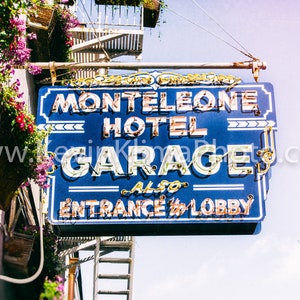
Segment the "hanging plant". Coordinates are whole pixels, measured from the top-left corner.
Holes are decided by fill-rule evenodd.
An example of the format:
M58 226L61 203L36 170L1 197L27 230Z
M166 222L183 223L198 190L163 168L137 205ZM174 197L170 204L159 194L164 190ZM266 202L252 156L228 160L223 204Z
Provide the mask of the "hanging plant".
M65 7L61 7L60 5L45 5L40 4L29 14L28 21L28 30L35 33L38 39L33 40L29 40L29 46L32 50L31 57L31 61L46 62L53 61L66 62L70 61L70 50L73 44L72 36L69 29L77 27L80 24L76 17ZM41 74L35 77L36 82L44 79L50 78L50 74L48 70L44 70ZM65 73L65 70L59 70L56 74Z
M54 30L54 35L50 46L51 56L51 60L58 61L62 61L64 62L69 61L70 54L70 50L73 45L72 34L70 33L70 29L74 28L80 25L79 21L69 10L56 5L57 21L57 26L56 33ZM57 51L57 44L61 44L61 51Z
M14 71L7 66L0 71L0 188L1 192L0 205L0 209L5 210L8 206L13 194L21 184L26 184L28 178L34 179L36 183L43 188L47 187L47 179L48 171L53 168L53 157L47 153L44 141L49 132L40 131L35 124L35 120L33 115L29 113L27 107L22 99L23 95L19 90L20 82L18 79L14 81L10 78Z
M144 27L148 27L153 28L156 26L159 17L161 4L159 0L144 0L142 1L144 8L144 16L143 23Z
M27 13L31 11L32 3L24 0L17 1L9 0L2 0L0 3L0 66L6 66L4 65L15 66L19 66L29 62L30 58L30 54L31 50L27 46L27 41L37 38L34 34L26 31L26 24L25 17ZM37 74L41 72L41 69L29 64L29 72L33 74Z

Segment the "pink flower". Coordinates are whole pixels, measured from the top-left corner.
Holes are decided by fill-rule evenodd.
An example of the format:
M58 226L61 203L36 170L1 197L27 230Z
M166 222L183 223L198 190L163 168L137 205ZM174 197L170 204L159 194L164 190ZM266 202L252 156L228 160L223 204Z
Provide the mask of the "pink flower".
M24 118L25 118L24 114L19 114L16 118L16 122L22 124L20 123L24 123Z
M18 93L17 96L18 98L22 98L24 94L24 92L20 93Z
M27 127L29 132L32 133L34 132L34 126L31 124L29 124L28 127Z
M28 69L29 73L33 75L37 75L41 73L42 72L42 68L39 67L33 64L29 64Z
M25 130L25 123L24 122L20 122L19 124L19 128L23 131Z
M54 164L53 159L54 161L54 157L52 156L45 156L41 159L43 160L39 163L35 169L35 181L40 187L45 188L49 187L49 184L47 184L48 172L48 170L50 170L53 168Z
M27 36L29 40L32 40L37 39L37 35L34 33L28 33Z
M23 101L21 102L17 102L16 107L17 110L23 110L25 105L25 102Z
M56 274L55 279L58 283L64 283L65 279L64 281L64 278L60 277L62 276L57 275Z
M16 17L14 18L13 18L9 20L10 24L10 25L12 28L15 27L19 33L23 34L26 30L26 26L25 21Z

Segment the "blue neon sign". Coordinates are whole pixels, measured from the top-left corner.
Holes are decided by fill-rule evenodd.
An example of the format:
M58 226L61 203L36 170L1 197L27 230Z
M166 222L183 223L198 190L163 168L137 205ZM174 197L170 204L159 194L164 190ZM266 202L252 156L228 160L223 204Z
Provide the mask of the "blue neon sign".
M174 227L176 232L182 233L180 226L187 226L190 231L194 227L234 224L238 226L260 223L265 216L265 202L269 184L269 168L277 162L274 135L277 127L272 85L268 83L250 84L240 84L228 91L224 86L198 85L164 86L155 83L145 86L102 86L87 88L50 86L41 88L39 94L38 123L40 129L52 128L47 149L55 153L57 169L51 177L51 186L48 193L49 207L49 220L62 231L103 231L111 234L116 231L123 233L143 234L143 228L152 228L144 232L150 234L154 227L165 235Z

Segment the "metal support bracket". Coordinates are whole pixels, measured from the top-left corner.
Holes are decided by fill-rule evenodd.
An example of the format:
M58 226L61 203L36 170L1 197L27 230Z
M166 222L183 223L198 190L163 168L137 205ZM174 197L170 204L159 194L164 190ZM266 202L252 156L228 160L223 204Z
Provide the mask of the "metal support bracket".
M252 70L253 76L255 81L258 82L259 76L259 69L260 71L259 64L259 60L255 60L254 62L253 60Z
M56 70L56 66L54 61L50 61L52 62L49 62L49 68L50 72L51 80L52 85L54 85L57 79Z
M261 157L262 161L261 163L256 163L256 166L259 174L265 175L269 170L271 166L271 165L275 160L276 156L275 147L274 135L272 126L266 126L264 129L264 141L265 147L257 152L257 156ZM261 164L264 164L264 168L261 167Z

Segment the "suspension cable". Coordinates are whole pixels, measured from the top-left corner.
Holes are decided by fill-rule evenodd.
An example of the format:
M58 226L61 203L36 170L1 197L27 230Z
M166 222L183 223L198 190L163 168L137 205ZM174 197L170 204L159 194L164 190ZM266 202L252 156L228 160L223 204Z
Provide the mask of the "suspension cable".
M207 17L211 20L226 34L236 43L245 51L241 52L243 53L254 60L256 60L256 59L241 43L229 32L215 19L210 15L208 13L196 0L191 0ZM248 54L245 54L246 53Z
M204 27L195 22L181 14L173 10L168 6L167 9L174 14L188 22L194 25L207 33L220 40L229 46L234 49L253 60L257 60L256 58L251 55L248 51L244 51L235 46L231 43L214 33L208 30Z

